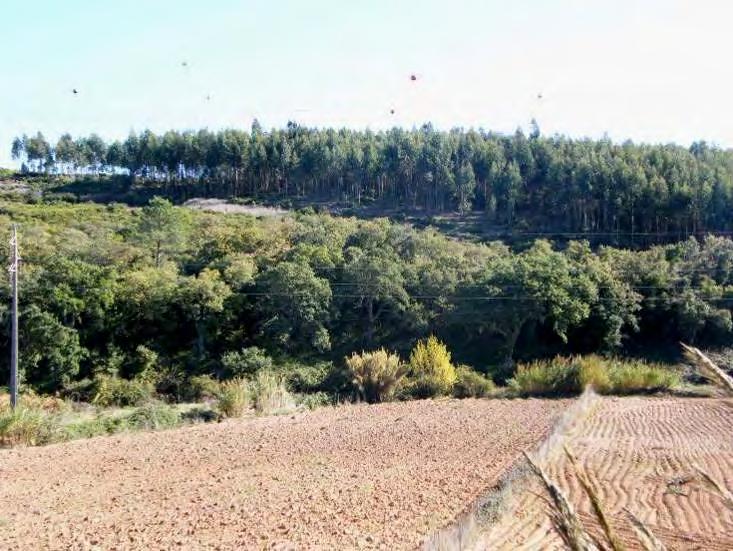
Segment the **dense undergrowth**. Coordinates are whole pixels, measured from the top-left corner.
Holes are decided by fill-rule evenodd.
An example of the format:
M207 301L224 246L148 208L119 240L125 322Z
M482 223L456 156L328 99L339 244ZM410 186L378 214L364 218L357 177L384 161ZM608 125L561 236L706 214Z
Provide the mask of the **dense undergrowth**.
M269 415L336 404L337 398L324 392L300 394L293 391L295 379L289 379L268 368L250 375L223 380L204 375L191 378L189 394L197 403L173 404L162 402L151 384L106 376L92 384L97 393L90 403L50 396L39 396L31 391L23 393L21 406L11 411L7 394L0 394L0 446L39 445L138 430L157 430L242 416L246 414ZM464 365L454 366L447 348L433 336L416 345L407 361L383 349L352 355L346 358L340 376L349 382L353 391L346 399L371 402L447 397L466 398L512 398L534 396L542 397L576 395L588 386L603 394L633 394L675 390L682 381L679 371L664 365L595 356L560 357L518 365L515 375L505 387L499 387L489 378Z
M592 355L584 357L559 357L549 360L540 360L518 366L515 375L509 382L509 388L522 396L551 396L580 394L587 385L602 394L629 394L671 390L681 383L681 374L669 367L640 360L631 360L607 359Z

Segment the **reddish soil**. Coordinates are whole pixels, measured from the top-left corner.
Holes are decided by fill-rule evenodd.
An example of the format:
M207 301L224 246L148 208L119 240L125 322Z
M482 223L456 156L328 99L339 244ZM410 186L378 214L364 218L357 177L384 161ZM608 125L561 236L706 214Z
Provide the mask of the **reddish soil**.
M561 400L446 400L328 408L287 416L237 420L168 431L99 438L43 447L0 451L0 549L167 549L177 546L187 549L284 549L415 548L430 532L451 522L479 495L486 491L523 450L533 449L550 431L554 421L570 402Z
M592 413L566 441L587 473L601 500L612 524L627 550L643 548L623 508L628 508L642 520L668 549L718 551L733 549L733 509L726 506L724 500L709 489L696 477L695 464L733 491L733 402L717 399L646 398L604 398ZM543 492L533 483L518 495L513 505L500 522L493 526L477 548L486 549L565 549L550 521L547 504L538 496ZM590 504L564 454L559 453L546 461L547 473L563 490L590 532L602 538Z

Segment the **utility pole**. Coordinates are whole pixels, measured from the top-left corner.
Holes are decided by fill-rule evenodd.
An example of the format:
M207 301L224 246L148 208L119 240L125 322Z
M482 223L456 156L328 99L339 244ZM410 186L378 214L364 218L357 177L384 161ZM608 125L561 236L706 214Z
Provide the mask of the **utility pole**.
M18 295L18 280L19 262L17 228L13 223L10 243L11 247L11 262L9 267L9 271L11 276L12 300L11 313L12 320L11 339L10 391L11 406L13 410L17 407L18 401Z

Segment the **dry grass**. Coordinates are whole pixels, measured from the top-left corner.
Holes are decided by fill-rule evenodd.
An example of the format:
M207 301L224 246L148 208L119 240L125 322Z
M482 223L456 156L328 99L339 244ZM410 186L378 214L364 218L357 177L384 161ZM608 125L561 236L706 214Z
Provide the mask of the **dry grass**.
M699 466L696 464L692 464L693 468L697 471L703 481L707 485L713 489L716 494L720 496L729 508L733 509L733 494L728 490L724 484L717 480Z
M532 470L541 482L552 499L553 511L553 523L565 543L574 551L590 551L599 549L586 532L572 506L559 488L552 482L538 463L536 463L525 451L524 455Z
M624 551L625 548L615 533L605 513L600 497L591 484L589 479L585 471L581 467L567 445L564 448L565 453L569 460L581 485L588 496L590 500L595 514L613 551Z
M733 379L721 369L697 348L681 343L680 343L688 360L697 367L701 375L728 394L733 396Z
M626 507L625 510L628 515L641 543L646 551L666 551L666 547L658 540L644 522L640 519L631 511Z
M217 399L217 408L221 414L227 417L240 417L249 408L249 391L248 382L244 379L233 379L219 384Z
M295 399L289 391L283 378L276 374L265 371L257 372L256 376L250 383L250 387L255 410L259 414L265 415L281 413L285 413L296 409Z

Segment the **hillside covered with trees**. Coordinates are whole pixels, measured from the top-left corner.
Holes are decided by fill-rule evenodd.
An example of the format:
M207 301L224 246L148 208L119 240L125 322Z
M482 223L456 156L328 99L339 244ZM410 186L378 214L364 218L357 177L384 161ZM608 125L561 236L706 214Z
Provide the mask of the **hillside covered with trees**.
M167 132L159 136L149 131L130 135L126 140L107 143L96 135L73 139L68 133L52 145L40 134L16 138L12 153L28 172L96 176L103 174L128 175L128 184L177 201L193 197L251 197L308 202L329 201L364 207L371 205L384 212L399 210L479 216L487 224L529 233L558 232L609 237L604 241L632 245L636 235L642 243L669 242L708 232L733 232L733 221L728 214L733 206L733 152L697 143L688 148L672 145L645 145L541 136L536 125L529 137L520 131L511 136L472 130L437 131L429 124L411 131L397 128L381 132L306 128L291 122L286 128L264 131L256 121L249 132L241 130ZM102 178L90 187L102 192L110 181Z
M513 360L582 352L634 353L653 357L657 348L676 349L678 341L729 344L733 335L733 240L713 236L635 251L604 247L593 250L584 242L572 242L560 251L544 239L517 253L501 243L479 244L452 240L430 229L419 230L382 219L369 221L303 212L279 217L256 218L244 215L195 212L158 198L140 210L118 205L3 202L0 223L5 241L11 221L19 224L22 249L21 308L21 365L24 381L41 392L68 390L101 374L132 378L154 369L160 390L178 396L192 377L207 374L221 378L244 376L265 367L306 365L295 385L298 389L337 392L350 382L339 379L339 369L348 354L382 348L406 355L419 339L434 334L449 346L456 363L466 363L502 382L513 374ZM5 279L0 290L2 348L7 351L9 288ZM0 379L8 379L3 362Z

